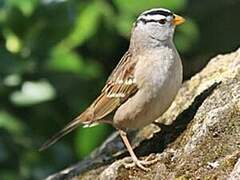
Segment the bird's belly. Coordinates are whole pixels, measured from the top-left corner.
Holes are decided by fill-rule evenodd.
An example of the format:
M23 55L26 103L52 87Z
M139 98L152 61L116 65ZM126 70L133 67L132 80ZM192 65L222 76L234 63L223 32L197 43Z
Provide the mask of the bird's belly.
M119 128L127 128L134 129L143 127L151 123L164 113L168 109L175 97L181 85L182 79L182 72L181 65L176 67L176 64L172 64L172 67L170 67L164 71L158 71L155 69L151 69L147 72L144 73L144 77L142 79L143 83L145 83L143 87L131 98L127 101L121 106L119 108L116 112L113 121L115 126ZM154 68L159 68L156 66L151 66Z
M120 122L119 125L123 128L128 128L132 129L141 128L151 123L163 114L170 106L175 97L176 94L180 86L180 85L176 86L176 84L173 86L169 85L172 83L168 82L164 88L165 89L159 89L158 95L157 95L148 101L146 102L141 102L141 100L137 101L129 101L129 104L131 104L131 108L130 106L125 106L129 108L123 110L126 112L123 114L127 115L123 118L119 118ZM149 92L143 92L144 97L148 96Z

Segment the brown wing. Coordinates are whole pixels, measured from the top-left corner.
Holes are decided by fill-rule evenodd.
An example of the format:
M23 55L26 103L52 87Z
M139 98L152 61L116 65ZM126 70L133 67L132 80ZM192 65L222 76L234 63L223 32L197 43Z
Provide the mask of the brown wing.
M72 121L67 125L61 131L56 134L45 143L41 146L40 150L44 150L56 142L62 137L75 129L78 125L83 123L89 125L102 119L108 115L115 110L124 102L131 96L136 93L138 89L135 81L134 74L135 67L136 63L136 59L133 59L131 53L127 52L123 57L117 66L113 71L106 83L106 84L102 91L100 96L96 99L88 109L79 116Z
M103 118L115 110L124 102L131 96L136 93L138 89L136 83L136 81L134 77L134 73L136 62L136 60L132 58L132 57L131 53L127 52L123 57L108 79L106 84L102 91L100 96L93 103L90 108L92 109L93 117L92 121L96 121Z

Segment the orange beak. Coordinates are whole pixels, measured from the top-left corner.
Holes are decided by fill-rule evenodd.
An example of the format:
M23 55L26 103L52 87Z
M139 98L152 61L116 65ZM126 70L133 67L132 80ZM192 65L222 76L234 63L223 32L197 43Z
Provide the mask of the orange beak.
M173 24L176 26L177 25L183 24L185 21L186 20L182 17L178 15L174 14Z

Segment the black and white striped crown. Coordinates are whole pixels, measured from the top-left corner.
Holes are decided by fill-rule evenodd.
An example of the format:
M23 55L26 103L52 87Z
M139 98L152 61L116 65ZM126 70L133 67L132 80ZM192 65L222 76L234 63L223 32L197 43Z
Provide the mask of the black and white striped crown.
M141 21L145 23L152 22L159 22L159 20L164 19L165 19L169 16L173 17L174 15L170 10L162 8L154 8L156 9L151 9L144 12L138 17L137 22Z

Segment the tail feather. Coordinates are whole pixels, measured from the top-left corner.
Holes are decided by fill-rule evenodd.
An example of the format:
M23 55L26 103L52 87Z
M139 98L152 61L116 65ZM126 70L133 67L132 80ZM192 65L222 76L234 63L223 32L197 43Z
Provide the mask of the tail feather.
M66 135L75 129L81 124L83 123L86 124L91 124L91 122L87 121L86 121L81 117L83 117L82 115L84 114L82 114L67 125L66 126L66 127L52 137L48 140L40 147L39 151L42 151L48 148L52 145L54 144L60 139L64 136Z

